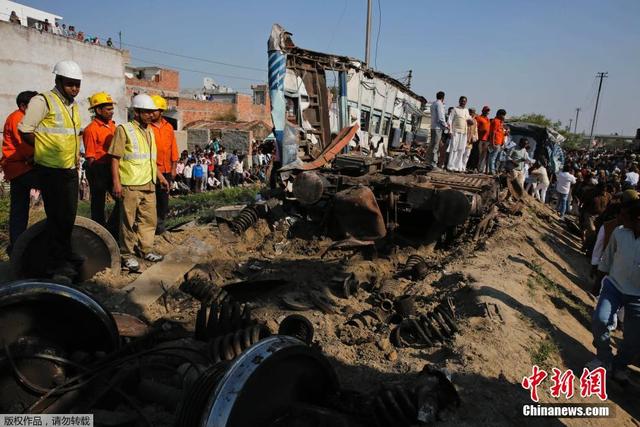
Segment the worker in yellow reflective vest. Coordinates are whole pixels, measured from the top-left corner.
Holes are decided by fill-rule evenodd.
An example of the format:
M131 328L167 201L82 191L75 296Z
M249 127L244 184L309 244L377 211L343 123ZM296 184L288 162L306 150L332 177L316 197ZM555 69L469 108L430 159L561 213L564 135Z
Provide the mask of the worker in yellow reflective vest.
M67 282L73 281L85 257L72 253L71 236L77 212L79 179L77 171L79 160L80 139L79 134L82 127L78 107L74 100L79 93L82 77L81 69L75 61L65 60L54 65L55 87L50 91L39 94L30 100L26 113L18 128L25 142L34 146L34 158L35 168L42 194L47 219L46 228L49 255L46 264L46 272L55 279Z
M108 151L111 156L114 198L122 199L122 226L120 232L121 250L124 268L134 272L141 268L135 256L137 255L151 262L162 261L162 256L152 252L157 221L156 206L156 180L167 192L170 186L162 174L157 173L157 153L154 134L148 125L152 122L154 112L157 108L149 95L140 94L133 97L132 104L134 119L125 124L118 126Z

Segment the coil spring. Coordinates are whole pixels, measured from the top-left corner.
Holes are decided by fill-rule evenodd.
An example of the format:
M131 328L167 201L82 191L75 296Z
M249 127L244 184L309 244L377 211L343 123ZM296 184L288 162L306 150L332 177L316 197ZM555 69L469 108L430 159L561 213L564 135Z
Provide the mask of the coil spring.
M240 234L244 232L257 222L259 217L257 210L254 206L248 206L243 209L235 219L231 222L230 227L233 232L237 234Z
M223 289L215 285L209 280L195 275L194 277L184 280L179 288L182 292L186 293L202 303L202 304L221 303L229 299L228 293Z
M411 391L401 387L397 386L396 387L384 389L377 394L372 403L373 408L372 412L376 422L379 427L396 426L411 426L416 422L418 413L417 396Z
M346 322L347 325L358 327L372 327L379 323L383 321L382 317L376 312L372 310L366 310L362 312L355 314L351 319Z
M213 366L203 373L192 385L184 395L179 407L176 419L176 426L195 426L200 425L202 416L205 414L205 408L217 385L227 370L229 362L222 362Z
M409 277L414 280L421 280L425 278L428 273L428 266L425 259L423 257L415 254L409 256L406 262L403 270L402 275L406 277Z
M209 305L202 304L197 314L196 319L195 336L197 340L206 341L250 326L254 323L251 317L251 311L249 307L244 304L227 300L221 303L214 302Z
M452 304L448 303L439 305L435 310L421 315L417 318L413 317L405 319L392 331L391 340L396 346L401 347L413 346L417 347L424 346L431 346L438 342L444 343L454 335L458 330L455 320L455 315Z
M288 316L282 320L279 326L278 334L291 336L299 339L307 344L311 344L313 340L314 330L313 326L307 318L300 315L294 314Z
M248 328L238 330L234 332L221 336L219 336L210 341L208 348L210 358L215 363L225 360L231 361L238 357L242 352L254 344L263 339L270 336L270 332L266 326L262 325L255 325Z

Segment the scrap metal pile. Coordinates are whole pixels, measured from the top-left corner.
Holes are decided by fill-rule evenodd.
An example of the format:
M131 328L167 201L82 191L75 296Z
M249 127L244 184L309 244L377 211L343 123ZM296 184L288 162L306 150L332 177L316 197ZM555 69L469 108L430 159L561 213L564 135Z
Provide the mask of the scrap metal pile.
M489 214L499 198L499 184L496 178L482 174L457 174L435 171L410 155L401 155L392 158L376 159L355 154L344 154L336 157L331 165L319 170L293 173L287 177L292 183L292 196L307 214L327 220L329 234L369 241L375 241L397 231L416 236L425 244L439 240L445 234L450 238L470 230Z
M98 425L125 426L151 425L200 426L406 426L435 421L443 409L460 404L458 395L447 374L428 365L408 383L366 393L342 389L335 372L313 336L311 321L296 313L283 319L275 332L253 318L250 308L233 300L226 292L202 277L192 276L181 285L181 290L200 301L194 333L162 321L149 326L132 316L110 312L90 296L76 289L59 284L25 280L4 285L0 290L0 410L6 413L93 413Z

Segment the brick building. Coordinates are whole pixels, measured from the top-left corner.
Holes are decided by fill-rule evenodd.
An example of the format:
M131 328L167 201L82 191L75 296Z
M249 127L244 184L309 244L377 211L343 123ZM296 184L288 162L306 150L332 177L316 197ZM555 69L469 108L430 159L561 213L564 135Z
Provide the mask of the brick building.
M168 100L169 109L166 114L176 129L189 128L192 123L210 121L245 122L262 121L271 125L270 104L266 85L258 85L252 86L253 95L234 92L210 96L211 100L194 99L194 95L180 94L179 71L154 67L134 67L128 66L125 73L126 93L129 99L139 93L160 94Z

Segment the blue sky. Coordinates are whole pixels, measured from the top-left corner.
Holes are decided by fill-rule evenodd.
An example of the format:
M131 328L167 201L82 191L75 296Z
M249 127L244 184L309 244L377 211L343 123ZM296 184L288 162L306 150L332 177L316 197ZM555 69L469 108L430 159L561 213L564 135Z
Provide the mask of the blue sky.
M467 95L470 106L490 105L494 109L505 108L510 115L532 112L541 113L567 124L575 115L575 107L582 107L578 129L589 132L595 99L597 71L609 71L609 78L605 80L595 132L633 134L640 125L640 113L636 105L640 97L640 0L506 0L482 1L380 0L382 22L376 58L375 47L378 24L378 0L373 0L373 56L380 71L396 76L409 69L413 70L413 89L431 101L438 90L446 91L448 104L453 104L460 95ZM293 33L295 44L310 49L363 58L366 0L252 0L112 1L108 2L24 0L23 3L64 16L64 21L91 34L116 37L120 30L126 43L262 69L266 68L266 43L272 23L277 22ZM246 92L253 81L266 81L266 72L229 67L131 48L134 64L147 65L145 61L207 72L219 82ZM204 74L181 71L182 87L200 87Z

